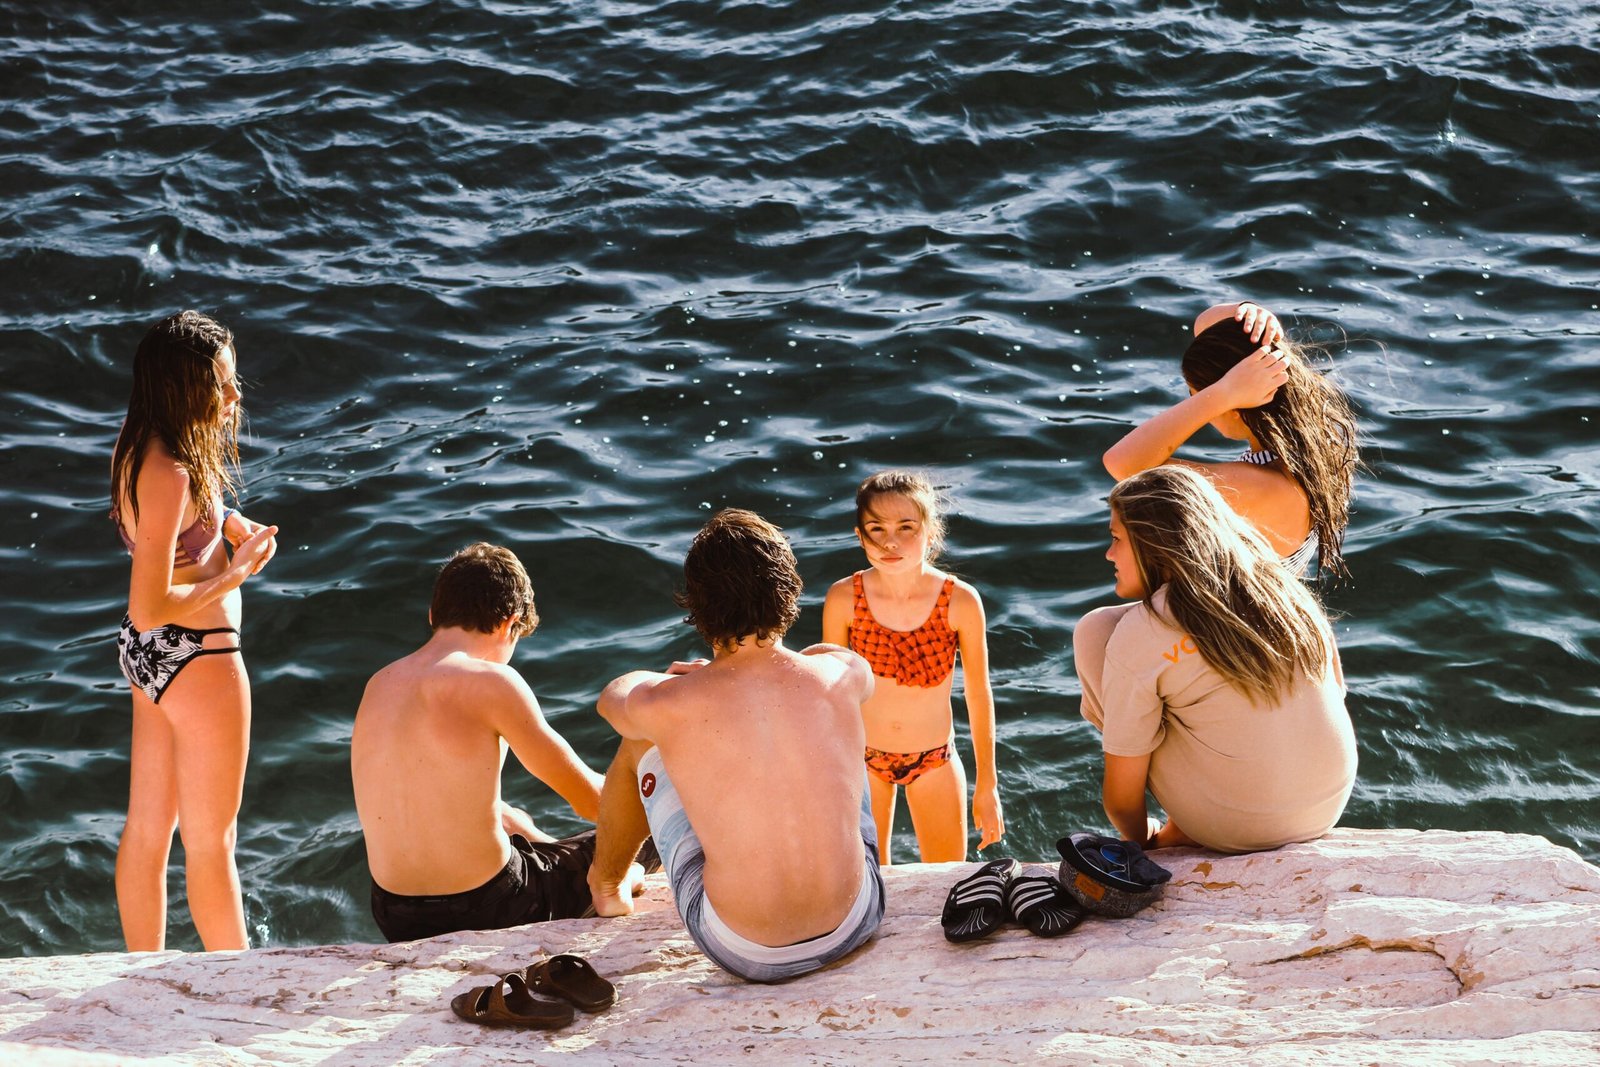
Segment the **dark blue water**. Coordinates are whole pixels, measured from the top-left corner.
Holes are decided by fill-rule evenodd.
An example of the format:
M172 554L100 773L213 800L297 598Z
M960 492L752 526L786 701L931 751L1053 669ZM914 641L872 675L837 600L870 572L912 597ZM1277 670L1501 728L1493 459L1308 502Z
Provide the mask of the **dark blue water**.
M89 4L8 4L0 17L0 337L6 374L0 552L6 607L0 651L0 953L35 954L120 948L111 872L127 789L128 699L113 656L128 567L106 518L108 455L126 403L132 348L155 317L198 306L234 326L250 421L244 443L247 513L282 526L278 560L246 589L246 633L257 715L238 846L251 924L263 945L372 940L364 856L348 785L349 724L367 675L422 640L432 571L452 550L481 537L510 544L530 567L545 623L516 659L559 729L599 768L614 744L591 705L609 677L697 651L669 598L687 540L712 508L733 503L767 513L792 534L810 593L795 638L816 639L825 584L859 566L848 501L861 476L891 464L929 467L953 497L949 561L987 597L1010 853L1043 858L1063 832L1100 824L1096 740L1077 716L1069 630L1080 613L1111 598L1100 453L1130 425L1182 393L1176 366L1191 316L1212 301L1251 295L1330 348L1329 365L1360 408L1368 460L1347 549L1354 582L1334 590L1362 769L1345 824L1529 831L1600 857L1599 630L1600 207L1600 18L1589 3L750 2ZM577 825L551 794L508 771L507 793L558 832ZM174 855L172 945L194 947Z

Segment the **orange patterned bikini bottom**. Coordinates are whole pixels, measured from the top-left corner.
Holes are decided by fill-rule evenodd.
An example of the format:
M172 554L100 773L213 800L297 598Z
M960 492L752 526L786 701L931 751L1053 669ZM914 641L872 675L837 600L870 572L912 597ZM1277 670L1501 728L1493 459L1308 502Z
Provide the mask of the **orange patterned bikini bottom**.
M869 746L865 748L865 762L869 771L882 780L893 785L908 786L924 774L942 767L950 761L951 753L950 742L933 749L918 753L902 753L879 750Z

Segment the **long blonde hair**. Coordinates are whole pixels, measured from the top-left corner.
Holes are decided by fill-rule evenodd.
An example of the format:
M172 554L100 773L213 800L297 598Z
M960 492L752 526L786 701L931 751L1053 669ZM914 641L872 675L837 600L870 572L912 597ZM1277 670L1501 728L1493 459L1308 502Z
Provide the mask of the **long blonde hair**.
M1274 454L1306 495L1311 523L1319 544L1318 574L1347 575L1341 547L1348 522L1354 477L1359 465L1356 425L1348 398L1334 383L1314 369L1306 359L1306 349L1283 339L1278 345L1286 354L1287 380L1266 405L1238 410L1247 428L1265 448ZM1182 374L1196 392L1221 379L1232 367L1258 347L1236 321L1227 318L1204 331L1191 342L1182 359Z
M159 440L189 475L189 495L202 521L209 523L212 501L224 492L237 493L233 475L238 471L237 430L239 413L223 423L220 419L223 391L216 361L223 349L231 345L234 337L226 327L198 311L185 311L164 318L150 329L136 350L129 408L115 447L112 466L112 495L114 503L125 495L135 523L138 517L137 482L149 441Z
M1112 491L1109 503L1125 527L1145 590L1144 603L1154 612L1153 596L1158 588L1166 587L1165 614L1176 627L1189 635L1207 662L1252 701L1277 699L1292 683L1298 669L1320 680L1333 656L1332 635L1320 604L1247 522L1237 516L1206 477L1182 466L1168 465L1149 469L1122 481Z

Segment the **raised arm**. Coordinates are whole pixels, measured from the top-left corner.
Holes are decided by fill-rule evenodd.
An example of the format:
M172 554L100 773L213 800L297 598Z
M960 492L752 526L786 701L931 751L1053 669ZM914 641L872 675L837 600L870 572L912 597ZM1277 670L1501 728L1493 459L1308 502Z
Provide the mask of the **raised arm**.
M1254 343L1271 346L1284 336L1280 321L1272 312L1260 304L1250 301L1212 305L1197 316L1193 326L1193 332L1196 337L1216 323L1230 317L1238 322Z
M231 564L219 574L197 582L174 584L174 553L188 496L189 478L187 472L168 456L151 455L140 471L137 486L139 517L134 539L129 595L129 616L136 629L146 630L177 621L216 601L238 587L275 553L276 526L259 527L236 548Z
M996 758L994 702L990 683L985 612L979 594L969 584L957 583L950 610L951 625L957 631L963 674L963 686L974 752L975 772L973 807L973 823L980 833L979 851L1002 839L1005 832L1001 803L999 797Z
M1167 462L1181 445L1203 427L1234 408L1218 389L1220 382L1192 395L1135 427L1102 456L1104 467L1113 478L1119 481Z
M1136 426L1102 456L1106 471L1118 481L1167 462L1176 450L1198 430L1230 411L1259 406L1269 401L1287 378L1287 371L1274 346L1283 333L1274 315L1258 305L1247 302L1210 307L1195 320L1196 335L1231 314L1254 339L1256 334L1269 339L1216 382Z
M506 742L515 756L528 773L548 786L564 799L580 817L594 822L598 813L602 777L584 764L567 741L548 724L534 695L520 675L508 666L495 671L494 695L487 702L492 726Z

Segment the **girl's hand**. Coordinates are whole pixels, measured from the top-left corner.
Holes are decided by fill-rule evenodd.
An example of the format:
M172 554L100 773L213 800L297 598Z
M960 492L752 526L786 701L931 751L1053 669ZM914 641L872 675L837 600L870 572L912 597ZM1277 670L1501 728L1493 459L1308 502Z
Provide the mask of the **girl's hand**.
M249 519L241 511L233 510L228 513L223 525L223 534L231 546L236 550L255 533L265 527L261 524Z
M1256 303L1246 301L1238 303L1234 316L1242 325L1252 342L1270 347L1284 336L1279 320L1272 312Z
M1229 410L1255 408L1269 403L1287 379L1289 356L1285 350L1268 345L1257 349L1234 366L1214 385Z
M1005 830L997 786L986 789L976 789L973 801L973 823L980 833L979 852L991 844L999 842L1004 836Z
M241 571L244 578L259 572L275 554L277 526L265 526L255 525L253 532L236 546L232 563L233 568Z
M706 659L700 658L689 661L676 661L669 666L665 673L669 675L684 675L705 667L710 661Z

